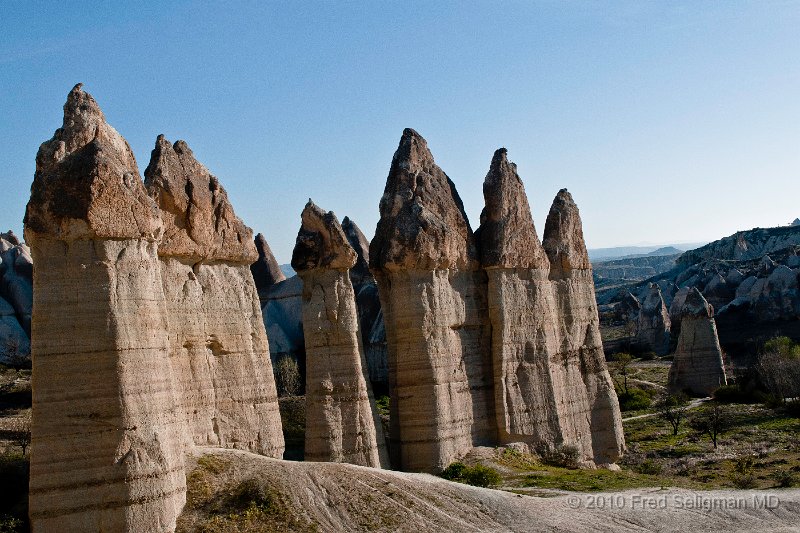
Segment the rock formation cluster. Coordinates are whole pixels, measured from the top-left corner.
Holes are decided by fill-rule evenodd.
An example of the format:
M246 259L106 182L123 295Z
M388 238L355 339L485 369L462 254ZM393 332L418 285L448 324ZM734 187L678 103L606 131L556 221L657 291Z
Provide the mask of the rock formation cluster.
M697 288L692 288L686 295L681 311L681 329L668 380L668 390L672 393L687 392L693 395L708 396L717 388L726 384L726 376L723 356L717 334L713 308L705 299Z
M373 467L388 466L383 430L378 419L370 385L365 376L366 366L359 328L359 322L350 270L356 265L357 255L338 220L332 212L326 213L310 201L302 212L302 221L292 259L292 265L303 281L303 317L306 352L306 408L305 459L315 461L344 462Z
M194 158L183 142L171 145L160 136L148 172L148 189L143 183L129 143L107 123L95 100L78 85L70 93L64 108L64 125L38 150L35 175L25 219L25 235L35 263L32 332L33 374L33 415L30 477L30 514L33 531L171 531L185 500L184 451L194 443L240 448L279 457L284 450L273 379L259 305L249 266L256 258L250 231L236 218L221 186Z
M391 400L390 449L394 465L402 469L436 471L461 457L475 445L520 442L535 446L575 445L586 463L616 462L624 447L619 410L613 386L605 366L591 271L577 208L566 190L559 191L549 215L542 244L538 240L522 183L503 149L496 152L484 185L486 204L479 229L474 236L454 185L435 162L422 136L407 128L395 153L380 206L381 217L370 250L370 265L378 283L387 339Z
M26 364L30 358L30 330L32 303L32 260L29 248L19 240L13 232L0 233L0 363L16 365Z

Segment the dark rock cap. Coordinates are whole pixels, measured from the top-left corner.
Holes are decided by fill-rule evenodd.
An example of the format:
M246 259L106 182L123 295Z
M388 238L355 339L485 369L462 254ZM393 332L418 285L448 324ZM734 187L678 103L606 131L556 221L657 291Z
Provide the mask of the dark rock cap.
M714 316L714 310L712 305L707 302L707 301L701 293L696 287L691 287L681 308L681 317L684 318L688 317L693 318L710 318Z
M460 198L451 180L436 164L424 138L412 129L405 129L393 158L384 193L380 202L380 217L375 235L370 245L370 267L375 270L432 270L442 268L477 269L477 253L472 232Z
M159 239L161 232L161 222L156 205L148 196L142 183L134 156L126 140L107 123L101 110L92 96L82 90L82 85L78 84L70 92L64 107L63 125L54 134L53 138L41 145L36 158L36 170L25 217L25 231L66 240L104 238L134 238Z
M357 256L355 251L350 245L341 225L333 212L325 212L309 200L304 209L301 216L302 223L297 238L292 257L291 265L299 273L315 269L331 269L348 270L355 265Z
M150 163L145 171L145 183L148 192L161 209L164 226L164 236L159 246L159 255L181 257L195 261L204 260L221 260L251 264L258 259L252 232L236 215L224 189L210 172L196 160L191 150L185 142L180 140L172 144L160 134L151 155Z
M259 233L255 237L254 242L258 255L258 259L250 266L259 295L266 295L269 288L276 283L285 280L286 278L272 252L263 234Z
M590 270L591 266L584 240L582 229L582 225L578 208L567 189L561 189L555 198L547 218L544 231L543 246L551 263L551 277L563 277L569 275L572 270Z
M516 165L507 159L507 149L501 148L495 152L483 185L485 206L481 214L481 225L474 235L479 247L481 263L484 267L520 268L549 268L549 262L536 232L524 186L516 170Z
M349 243L353 248L357 255L356 263L351 270L351 276L355 286L365 279L373 279L369 269L369 241L360 229L349 217L345 216L342 222L342 228L347 238Z

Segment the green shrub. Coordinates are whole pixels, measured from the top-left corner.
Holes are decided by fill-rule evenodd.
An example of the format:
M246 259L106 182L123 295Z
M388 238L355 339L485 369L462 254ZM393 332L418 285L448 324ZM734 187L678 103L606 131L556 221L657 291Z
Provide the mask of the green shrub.
M712 397L716 400L722 403L757 403L762 399L753 393L744 391L737 385L725 385L718 388L712 393Z
M772 474L772 478L776 483L778 487L787 488L795 486L796 482L797 482L795 474L789 470L777 470Z
M379 397L376 401L376 409L380 415L389 415L390 400L389 396L384 395Z
M4 515L0 515L0 533L19 533L28 530L24 526L23 522L19 519L12 516Z
M639 473L649 475L661 475L663 471L663 465L656 461L651 459L647 459L634 468Z
M502 481L502 477L495 469L479 464L470 467L460 462L454 462L447 467L440 475L442 478L479 487L491 487L499 485Z
M621 411L634 411L649 408L652 404L652 398L650 394L642 389L634 388L630 388L627 393L623 392L618 394L618 398Z
M544 463L548 465L574 469L578 468L580 455L578 448L572 445L558 445L552 448L547 448L540 450L540 454Z
M742 474L740 473L736 473L731 476L731 481L734 487L741 489L751 489L757 487L757 480L755 476L751 473Z

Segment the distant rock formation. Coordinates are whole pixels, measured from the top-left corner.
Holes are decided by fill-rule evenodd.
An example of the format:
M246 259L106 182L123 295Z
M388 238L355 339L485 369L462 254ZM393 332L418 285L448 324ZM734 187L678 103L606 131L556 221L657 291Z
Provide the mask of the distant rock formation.
M270 355L274 366L279 360L285 357L289 357L297 362L302 373L305 367L305 348L303 334L302 303L303 281L297 274L268 288L266 301L261 308L269 341Z
M476 234L480 249L481 262L488 275L489 314L492 325L492 345L495 403L499 442L503 444L522 441L537 449L550 449L558 445L577 446L583 462L594 464L595 460L606 463L615 461L623 446L620 441L616 456L610 457L605 443L596 456L591 436L601 429L593 425L600 420L592 420L594 398L589 398L581 368L586 364L580 353L573 351L569 339L562 339L562 334L570 335L564 315L560 314L553 290L560 287L560 282L550 280L550 262L537 236L524 187L516 171L516 166L508 161L505 148L496 151L484 184L485 207L481 215L481 225ZM564 247L551 238L556 260L576 261L578 249L568 243ZM559 263L559 269L562 274L564 263ZM611 416L605 422L615 422Z
M262 307L268 299L269 290L273 285L286 279L286 277L281 269L270 248L263 234L260 233L255 236L255 245L258 255L258 259L250 267Z
M350 245L338 220L332 212L326 213L309 200L302 213L302 224L292 258L292 265L303 280L303 312L306 353L306 415L305 458L312 461L345 462L378 468L389 466L382 426L378 420L371 389L366 376L366 363L361 342L354 293L349 271L356 263L357 255Z
M14 232L0 233L0 364L24 365L30 362L30 331L32 304L32 259L28 247L19 241Z
M387 338L390 391L390 450L394 467L406 470L439 471L478 444L492 444L495 440L495 431L490 344L491 335L487 310L485 273L480 268L472 231L453 183L435 163L424 139L414 130L406 129L395 152L380 207L381 218L370 246L370 268L377 278Z
M697 288L692 288L687 294L681 310L681 329L668 380L668 390L672 393L687 391L694 395L707 396L719 387L727 383L722 353L717 334L713 308L705 299Z
M642 304L638 320L637 333L636 337L638 342L644 349L648 349L661 356L669 354L670 342L670 332L671 324L670 317L659 286L651 282L649 294Z
M602 464L614 463L621 457L625 447L619 406L613 383L607 370L599 328L599 320L594 291L592 272L583 236L582 225L578 209L568 191L562 188L557 194L546 220L542 243L551 265L549 277L553 288L561 330L560 349L557 362L564 364L568 371L581 374L582 384L566 392L567 399L580 402L573 412L578 413L584 412L591 432L590 436L580 434L576 436L591 440L591 447L595 463ZM579 404L584 402L588 407L588 413ZM579 383L571 379L572 384Z
M634 295L627 291L626 291L620 303L615 309L616 319L626 325L630 325L630 329L629 333L632 335L637 335L639 315L643 306L638 299Z
M126 141L107 123L95 100L78 85L70 92L64 108L63 126L39 149L33 186L25 217L25 235L35 263L32 332L33 372L33 416L30 475L30 517L33 531L172 531L185 500L185 482L181 428L169 355L167 308L161 284L157 244L164 231L158 208L146 192L133 155Z
M181 412L187 422L192 444L238 448L273 457L282 457L284 446L275 385L257 292L249 267L258 258L251 231L235 214L225 191L214 176L197 161L186 143L180 140L172 144L160 135L145 173L145 187L159 206L165 233L158 247L163 288L166 298L170 343L170 359L174 373Z
M373 386L383 390L388 390L388 366L385 331L383 323L377 284L369 269L369 242L360 229L351 219L345 217L342 222L342 227L350 244L356 252L357 256L356 264L350 271L350 275L356 295L356 302L358 311L362 342L369 372L369 378Z

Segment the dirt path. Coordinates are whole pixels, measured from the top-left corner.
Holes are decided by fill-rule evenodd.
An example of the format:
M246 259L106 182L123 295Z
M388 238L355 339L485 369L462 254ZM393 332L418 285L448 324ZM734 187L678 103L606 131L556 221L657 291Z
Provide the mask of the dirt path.
M659 415L659 413L649 413L647 414L639 415L622 419L623 423L628 421L646 418L654 417ZM700 398L692 400L688 405L689 409L694 408L699 406L703 403L711 400L710 396L705 398Z

